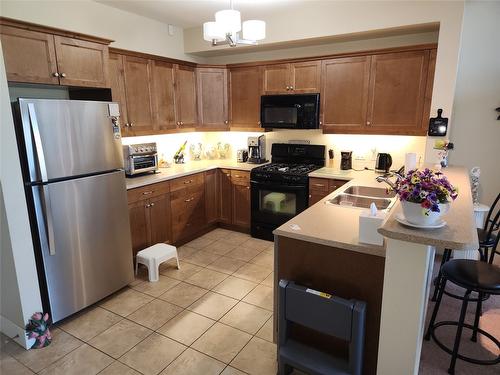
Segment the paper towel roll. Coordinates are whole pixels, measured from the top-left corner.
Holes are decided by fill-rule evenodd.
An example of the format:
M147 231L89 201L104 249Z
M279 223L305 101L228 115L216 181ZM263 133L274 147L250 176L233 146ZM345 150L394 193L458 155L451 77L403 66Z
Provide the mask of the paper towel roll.
M416 153L406 153L405 156L405 171L406 173L411 170L415 169L417 165L417 157Z

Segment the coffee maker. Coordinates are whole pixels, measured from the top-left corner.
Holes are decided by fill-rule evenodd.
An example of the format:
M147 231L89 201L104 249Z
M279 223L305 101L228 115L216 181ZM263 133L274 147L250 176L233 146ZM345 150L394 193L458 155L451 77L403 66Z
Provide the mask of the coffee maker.
M265 153L265 137L266 136L262 135L257 137L248 137L248 163L260 164L266 162Z
M341 151L341 156L340 169L343 170L347 170L352 169L352 151Z

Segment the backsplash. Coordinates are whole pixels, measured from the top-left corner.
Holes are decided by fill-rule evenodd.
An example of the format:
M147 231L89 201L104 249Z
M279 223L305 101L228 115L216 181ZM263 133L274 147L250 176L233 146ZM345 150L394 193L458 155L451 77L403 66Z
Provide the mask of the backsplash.
M322 134L321 130L282 130L270 132L198 132L132 137L123 138L122 142L126 145L134 143L157 142L159 156L163 156L168 162L172 162L173 156L179 147L187 140L188 142L186 156L187 161L191 160L189 149L191 144L203 143L203 159L207 159L205 152L209 147L216 147L218 142L230 144L229 158L235 159L237 150L242 148L247 149L247 137L265 134L266 138L266 157L270 158L271 145L276 142L287 143L291 141L307 141L313 144L323 144L327 149L334 149L334 162L333 167L338 168L340 161L340 152L346 150L353 150L353 168L360 169L365 167L373 168L375 161L378 152L387 152L392 155L394 168L398 168L404 164L405 153L414 151L417 155L417 161L423 161L426 144L426 136L406 136ZM328 164L328 155L325 155L327 159Z

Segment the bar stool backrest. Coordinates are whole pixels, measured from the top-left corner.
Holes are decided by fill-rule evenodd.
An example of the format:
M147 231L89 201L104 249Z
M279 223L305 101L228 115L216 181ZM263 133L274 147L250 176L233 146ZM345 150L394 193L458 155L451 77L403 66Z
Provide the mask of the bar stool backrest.
M491 207L489 211L488 212L484 225L484 231L486 232L490 232L487 234L491 235L491 233L497 231L499 228L500 224L498 221L498 217L495 223L495 220L491 218L493 217L495 210L496 212L497 205L500 200L500 194L499 192Z
M491 265L493 262L494 256L499 253L498 245L499 243L500 237L500 233L498 233L497 232L495 241L491 249L491 253L488 261ZM499 210L492 221L492 224L488 232L488 238L491 236L496 225L497 229L500 224L500 210Z

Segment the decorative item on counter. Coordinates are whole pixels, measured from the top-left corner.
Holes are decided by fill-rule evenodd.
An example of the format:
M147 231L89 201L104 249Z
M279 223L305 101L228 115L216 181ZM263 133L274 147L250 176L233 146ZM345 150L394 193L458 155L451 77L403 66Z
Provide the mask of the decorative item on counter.
M205 154L208 159L215 159L217 156L217 151L215 146L210 144L205 147Z
M50 326L50 322L48 313L43 314L42 312L35 312L29 320L25 328L28 339L35 339L35 343L32 345L31 349L38 349L46 347L51 344L52 338L51 333L49 328Z
M472 197L474 205L477 206L480 204L479 199L479 193L478 188L479 190L480 169L479 167L473 167L470 172L471 186Z
M436 140L435 142L434 149L439 151L438 152L438 157L441 159L440 162L441 167L445 168L448 164L448 156L449 150L450 150L454 149L454 145L453 143L448 141L449 140Z
M173 158L175 163L178 164L183 164L184 162L184 151L186 147L187 143L187 139L184 143L178 150L175 154Z
M429 122L428 135L431 136L446 136L448 124L448 118L444 118L441 116L443 111L442 109L438 109L437 112L437 117L433 118L430 118Z
M227 158L228 154L229 154L230 146L228 143L222 144L222 142L218 142L217 145L217 151L220 159L224 159Z
M168 168L170 167L170 163L166 160L165 155L162 153L161 153L159 158L158 165L159 168Z
M191 154L194 160L198 161L201 160L202 153L203 147L202 143L199 143L195 144L191 144L190 149Z
M364 210L360 213L359 220L359 242L376 245L383 246L383 236L379 234L377 230L382 224L385 218L385 213L377 210L376 204L372 202L369 210Z
M458 189L451 184L443 173L426 168L425 170L421 171L417 169L409 171L403 179L396 181L393 189L397 194L402 204L403 211L406 221L412 224L426 226L430 226L438 222L441 216L449 210L450 203L458 197Z

